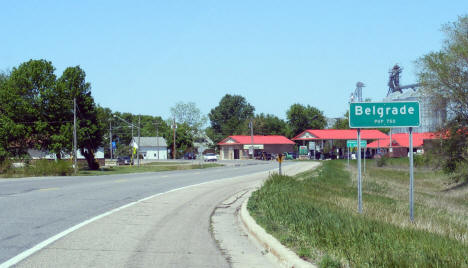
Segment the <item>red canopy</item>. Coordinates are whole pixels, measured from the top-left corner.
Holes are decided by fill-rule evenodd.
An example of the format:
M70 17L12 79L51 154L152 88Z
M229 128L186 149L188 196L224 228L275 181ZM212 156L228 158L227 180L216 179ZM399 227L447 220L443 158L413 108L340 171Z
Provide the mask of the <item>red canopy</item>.
M295 143L284 136L275 135L271 135L265 136L253 135L254 140L253 144L295 144ZM220 145L226 145L241 144L239 145L251 144L251 136L237 135L232 135L234 136L229 136L217 144Z
M440 137L437 134L432 132L426 132L422 133L413 133L413 147L422 147L424 140L429 139L436 139ZM392 135L392 147L404 147L409 148L409 133L396 133ZM367 145L367 148L388 148L390 143L389 137L384 140L375 141Z
M310 129L304 131L292 139L293 140L357 140L357 129L347 129L343 130L339 129L326 129L316 130ZM388 136L384 133L378 130L366 129L361 129L361 139L365 140L388 139Z

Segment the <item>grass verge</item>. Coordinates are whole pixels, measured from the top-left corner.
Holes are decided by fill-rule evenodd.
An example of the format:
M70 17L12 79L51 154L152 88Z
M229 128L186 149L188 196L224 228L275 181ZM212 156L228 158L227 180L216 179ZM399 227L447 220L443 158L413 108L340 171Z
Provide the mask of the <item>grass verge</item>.
M43 160L38 160L20 167L14 167L10 166L1 168L0 177L7 178L33 177L38 176L67 176L74 175L74 170L70 161L62 160L55 161ZM139 166L126 166L104 167L97 170L89 170L82 168L79 170L77 175L101 175L124 174L134 173L151 172L171 171L178 170L201 169L222 166L222 165L213 163L205 164L195 164L193 165L182 162L169 162L165 163L161 162L156 162Z
M199 164L189 165L185 164L177 165L171 163L167 165L162 165L158 164L156 165L150 164L138 166L119 166L103 168L99 170L80 170L79 175L101 175L122 174L134 173L153 172L171 171L178 170L202 169L223 166L219 164L202 164L204 165Z
M468 189L459 189L455 192L445 191L443 181L438 173L427 169L418 169L415 173L415 223L409 222L408 201L408 172L404 168L404 162L397 160L388 168L377 168L373 161L368 161L368 167L363 180L363 192L364 214L357 214L357 190L353 168L346 169L346 161L324 161L320 169L295 177L273 175L266 181L264 186L253 194L248 203L249 211L258 223L285 245L293 250L300 256L324 267L334 266L371 267L468 267L468 201Z

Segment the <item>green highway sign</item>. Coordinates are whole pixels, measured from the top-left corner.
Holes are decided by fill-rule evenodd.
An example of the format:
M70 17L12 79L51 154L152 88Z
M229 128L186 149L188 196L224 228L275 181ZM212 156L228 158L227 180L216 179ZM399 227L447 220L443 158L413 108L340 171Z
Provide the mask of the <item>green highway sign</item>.
M351 148L358 147L357 144L358 146L357 140L347 140L347 147ZM365 140L361 140L361 147L366 147L367 145L367 141Z
M420 126L420 104L416 101L410 101L408 102L360 102L350 103L349 122L350 128L368 128L391 127L416 127Z

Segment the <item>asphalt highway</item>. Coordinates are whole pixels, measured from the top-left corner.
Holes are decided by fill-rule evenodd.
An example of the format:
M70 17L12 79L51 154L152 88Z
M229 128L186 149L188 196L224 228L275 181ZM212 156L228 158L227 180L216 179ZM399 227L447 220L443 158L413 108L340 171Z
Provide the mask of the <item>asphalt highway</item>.
M276 162L270 162L265 164L221 167L205 169L164 172L97 176L29 178L0 180L0 264L45 240L77 224L108 211L152 195L191 185L205 182L230 178L273 169L278 166Z

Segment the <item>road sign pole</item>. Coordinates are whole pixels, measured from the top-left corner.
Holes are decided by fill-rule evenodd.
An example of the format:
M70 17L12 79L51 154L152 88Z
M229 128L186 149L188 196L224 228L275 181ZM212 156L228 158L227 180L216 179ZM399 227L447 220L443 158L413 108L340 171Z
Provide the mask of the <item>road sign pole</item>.
M366 148L363 148L364 154L364 175L366 172Z
M280 160L279 165L279 175L282 175L282 163Z
M413 134L413 132L412 134L413 128L411 127L409 127L409 151L410 171L410 191L409 195L410 203L410 219L413 223L414 219L413 205L414 207L413 198L413 190L414 184L413 186L414 181L413 168L413 137L412 139Z
M349 164L350 158L349 160L350 156L350 151L348 146L347 149L347 156L348 154L347 165L349 169Z
M361 145L360 143L361 139L360 132L360 128L357 128L357 137L358 141L357 144L358 148L357 153L358 159L357 157L358 173L358 212L361 213L362 213L362 186L361 167Z

